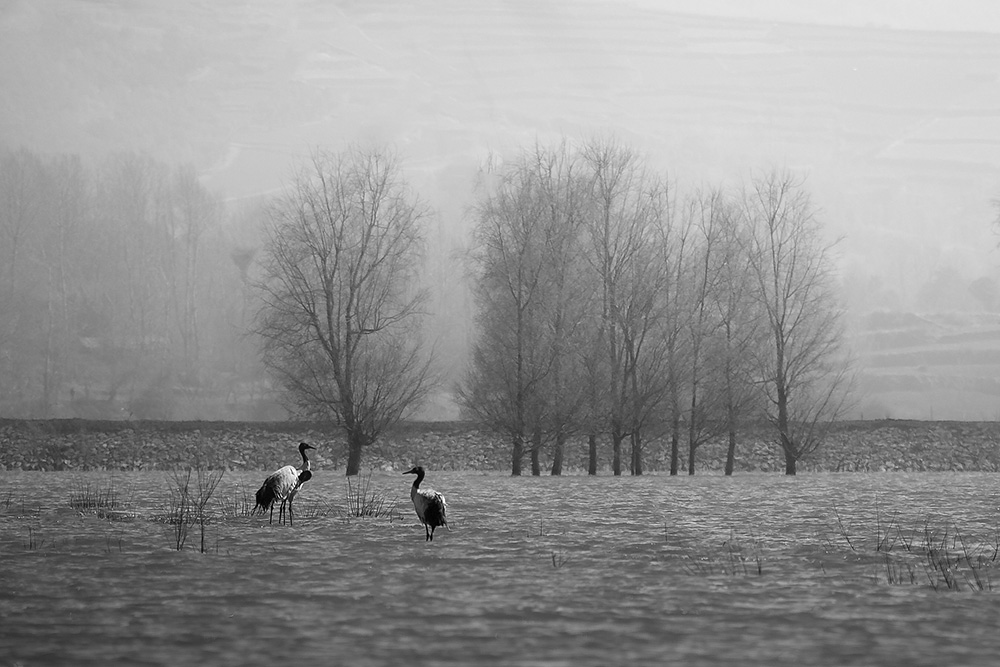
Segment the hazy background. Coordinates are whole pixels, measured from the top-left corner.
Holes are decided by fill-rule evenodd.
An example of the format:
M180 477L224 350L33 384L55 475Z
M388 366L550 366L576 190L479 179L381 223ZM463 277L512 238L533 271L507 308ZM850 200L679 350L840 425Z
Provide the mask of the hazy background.
M472 311L453 252L465 243L477 170L492 151L503 155L534 142L612 132L685 187L742 182L753 168L787 167L803 174L831 238L838 238L842 287L865 390L856 416L934 419L995 419L1000 417L1000 295L993 201L1000 192L1000 6L991 2L678 0L355 2L95 0L0 0L0 145L98 160L113 151L139 150L171 164L192 163L205 184L233 206L280 188L297 162L315 146L337 149L349 141L393 143L403 155L410 184L437 212L430 222L430 283L434 293L433 328L452 374L461 372ZM449 419L457 413L442 399L424 416ZM253 229L234 229L231 237L252 243Z

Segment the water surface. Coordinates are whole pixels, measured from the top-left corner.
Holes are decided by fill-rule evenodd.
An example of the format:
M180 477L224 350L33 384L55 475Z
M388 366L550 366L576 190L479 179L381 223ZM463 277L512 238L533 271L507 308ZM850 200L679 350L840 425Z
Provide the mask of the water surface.
M213 499L203 554L197 527L192 527L185 549L177 552L175 527L153 519L170 509L171 478L165 473L0 472L0 665L87 664L177 665L337 664L534 665L683 664L694 665L996 664L1000 649L1000 576L991 579L1000 501L993 473L779 475L519 478L496 474L429 471L426 483L447 495L451 528L428 543L408 501L409 476L377 471L367 481L397 509L391 517L350 517L345 477L320 470L298 498L294 528L232 511L262 480L264 473L228 472ZM956 563L957 590L947 590L926 564L928 543L975 558L978 569ZM119 512L109 514L70 506L88 491L114 489Z

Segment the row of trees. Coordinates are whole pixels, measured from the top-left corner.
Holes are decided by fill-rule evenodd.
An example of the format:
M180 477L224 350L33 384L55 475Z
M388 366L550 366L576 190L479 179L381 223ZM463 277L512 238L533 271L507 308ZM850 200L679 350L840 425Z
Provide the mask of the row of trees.
M193 167L171 167L141 154L116 154L93 166L74 156L41 156L28 150L0 150L0 377L0 404L7 415L42 416L111 416L123 406L142 417L169 417L170 388L183 385L195 392L222 379L238 377L253 357L253 346L242 340L245 277L250 261L235 251L225 232L223 208L219 199L202 186Z
M671 472L678 472L684 442L692 474L696 449L710 437L729 432L731 473L739 423L765 415L785 456L787 473L822 440L822 426L838 414L848 382L828 255L807 195L797 180L784 173L761 174L739 192L716 188L683 195L625 144L599 139L581 146L537 147L487 170L474 208L473 245L467 257L476 309L475 344L457 395L468 412L511 439L511 472L520 474L525 456L538 475L543 452L551 452L551 473L560 474L568 438L588 437L591 473L597 472L599 444L609 439L614 473L642 474L644 441L668 433L672 444ZM7 405L24 405L30 396L40 397L31 413L51 416L60 386L97 396L109 406L125 391L133 408L157 385L204 388L261 362L282 387L295 416L334 420L348 436L348 475L358 472L363 450L414 408L440 380L421 335L427 297L421 278L428 207L407 187L398 158L388 150L351 148L338 152L316 151L281 194L257 209L233 212L244 222L259 222L262 241L243 245L233 238L222 206L189 168L170 168L141 155L115 155L93 169L70 157L42 158L26 151L0 151L0 399ZM171 417L149 411L134 416Z
M842 338L829 254L808 196L794 176L779 171L760 175L738 193L715 188L681 196L670 181L649 169L635 151L613 140L594 140L577 149L540 146L490 170L475 211L476 222L470 264L477 311L477 331L469 371L459 390L463 405L478 418L511 438L511 474L521 474L524 455L530 456L532 474L540 473L540 452L551 450L551 474L560 474L567 438L585 434L589 442L589 472L597 473L599 438L610 438L613 474L622 473L625 456L632 474L643 474L643 441L651 435L670 434L672 475L678 472L681 442L686 440L688 472L694 474L696 449L708 439L728 432L730 446L726 472L731 474L739 422L764 416L774 426L775 440L784 453L787 474L822 441L822 428L842 410L850 379L841 348Z

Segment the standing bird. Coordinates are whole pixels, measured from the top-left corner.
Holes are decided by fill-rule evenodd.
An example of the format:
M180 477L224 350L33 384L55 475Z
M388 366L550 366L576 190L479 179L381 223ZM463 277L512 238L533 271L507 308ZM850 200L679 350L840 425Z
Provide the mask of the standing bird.
M315 449L310 445L302 441L298 448L303 461L302 471L298 470L292 465L284 466L267 477L260 488L256 493L256 505L254 509L255 514L259 508L261 514L270 510L269 524L273 521L273 506L277 500L281 501L279 513L279 524L283 521L286 502L288 506L289 524L293 525L292 501L303 484L311 479L310 462L306 454L306 449Z
M425 526L425 541L433 540L434 531L437 526L447 526L446 513L447 506L444 496L435 490L427 488L421 490L419 486L425 476L425 472L423 466L416 466L402 474L416 474L417 476L411 488L410 494L417 516Z

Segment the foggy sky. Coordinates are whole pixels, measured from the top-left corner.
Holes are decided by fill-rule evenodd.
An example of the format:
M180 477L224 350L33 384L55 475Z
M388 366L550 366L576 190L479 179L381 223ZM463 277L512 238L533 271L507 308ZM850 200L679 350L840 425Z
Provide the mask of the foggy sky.
M441 257L464 243L477 169L491 153L506 154L533 143L613 132L685 186L743 182L750 170L779 166L801 172L832 238L844 237L839 249L842 273L886 287L908 309L917 288L946 268L965 279L997 278L992 200L1000 194L1000 7L990 2L727 0L594 0L586 2L287 3L280 0L163 3L153 0L124 3L17 0L0 4L0 144L53 153L78 153L91 160L121 149L144 151L170 163L192 162L206 185L232 201L280 189L296 163L315 146L336 147L350 141L392 143L404 155L411 184L437 212L429 240Z

